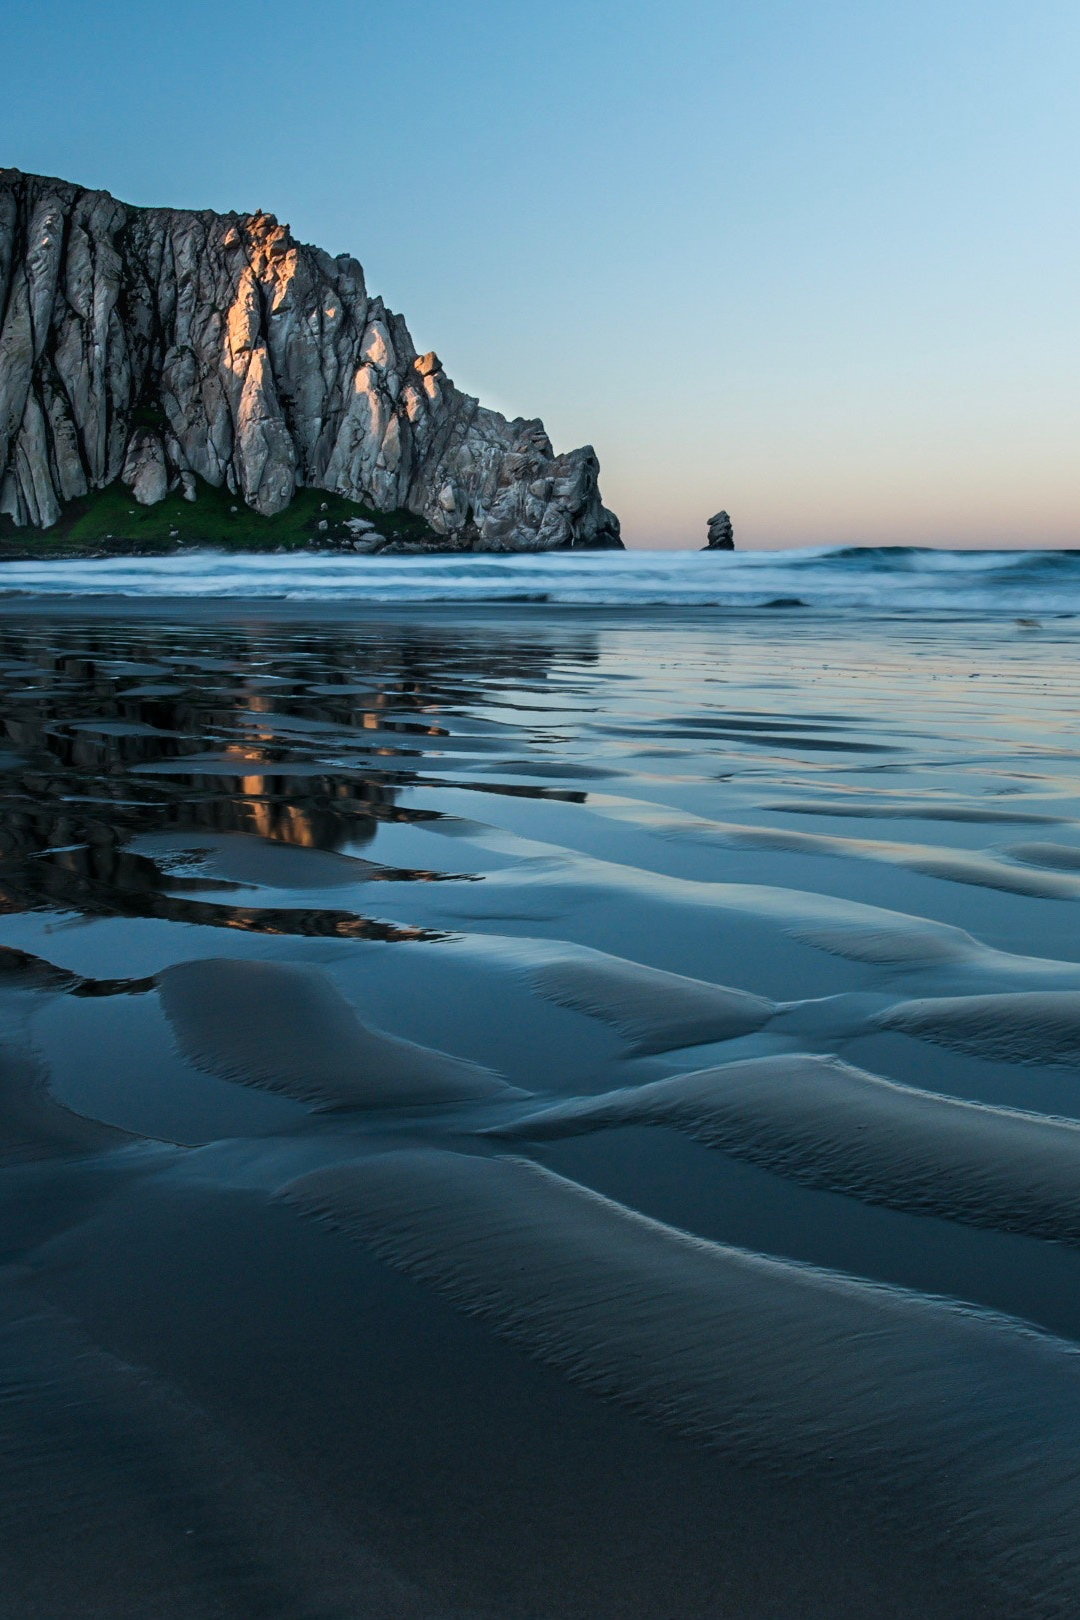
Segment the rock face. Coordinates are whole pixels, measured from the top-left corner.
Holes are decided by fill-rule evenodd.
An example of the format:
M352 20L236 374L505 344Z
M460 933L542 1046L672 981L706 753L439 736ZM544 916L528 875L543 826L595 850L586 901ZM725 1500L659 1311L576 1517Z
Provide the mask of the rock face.
M302 485L330 491L383 511L407 510L426 520L436 543L454 549L497 551L620 545L618 521L599 499L597 457L590 446L556 457L539 420L507 420L456 389L433 353L417 355L404 320L368 294L359 262L299 244L273 216L135 208L64 182L0 168L0 510L18 525L51 526L66 503L121 478L139 504L154 504L172 489L194 498L197 475L269 516L282 511Z
M734 546L732 522L727 512L722 510L707 520L708 540L705 550L733 550Z

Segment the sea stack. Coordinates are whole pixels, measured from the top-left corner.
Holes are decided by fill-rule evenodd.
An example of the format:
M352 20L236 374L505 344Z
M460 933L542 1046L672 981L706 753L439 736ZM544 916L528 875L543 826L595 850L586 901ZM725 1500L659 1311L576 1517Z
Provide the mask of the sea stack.
M708 543L704 550L734 550L733 529L730 515L722 509L707 521Z
M597 455L588 446L556 456L540 420L504 417L456 388L434 353L418 354L404 320L368 292L360 263L301 243L273 215L133 207L70 183L0 168L0 532L59 526L74 502L84 524L96 503L146 508L170 496L198 503L208 489L272 521L306 488L355 503L368 514L410 513L421 550L534 551L580 547L621 547L618 519L600 501Z

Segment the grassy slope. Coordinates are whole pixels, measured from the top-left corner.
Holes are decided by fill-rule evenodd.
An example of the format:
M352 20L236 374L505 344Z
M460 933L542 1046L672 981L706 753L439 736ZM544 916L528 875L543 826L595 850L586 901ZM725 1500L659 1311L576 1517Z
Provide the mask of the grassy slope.
M120 482L68 504L57 524L45 531L15 527L8 518L0 515L0 558L93 555L160 554L198 545L241 551L297 550L307 547L333 546L335 541L350 538L343 520L358 517L369 519L385 539L438 545L438 540L421 518L407 512L382 513L325 491L301 489L285 511L269 519L247 508L241 498L199 480L195 503L174 492L152 507L140 507ZM329 525L324 532L317 527L322 519Z

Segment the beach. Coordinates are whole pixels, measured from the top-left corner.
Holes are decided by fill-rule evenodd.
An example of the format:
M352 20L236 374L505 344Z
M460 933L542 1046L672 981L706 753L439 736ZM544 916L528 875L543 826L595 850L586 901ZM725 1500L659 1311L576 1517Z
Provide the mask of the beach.
M0 1093L0 1616L433 1620L695 1620L1072 1616L1080 1567L1080 982L1076 559L779 561L763 555L723 578L720 559L489 559L447 564L441 602L422 588L442 560L365 574L340 559L202 565L171 559L6 567L0 610L0 995L5 1077Z

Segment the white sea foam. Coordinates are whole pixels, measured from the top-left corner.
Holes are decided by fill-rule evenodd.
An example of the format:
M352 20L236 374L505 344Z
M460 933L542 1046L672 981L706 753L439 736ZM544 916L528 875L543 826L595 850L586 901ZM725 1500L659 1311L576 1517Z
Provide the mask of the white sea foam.
M802 607L883 612L1001 613L1030 615L1080 612L1080 552L943 551L938 549L846 547L733 553L638 551L611 553L375 557L308 554L242 556L206 550L161 557L38 560L0 563L0 592L35 595L276 599L321 602L484 604L517 602L593 606L673 606L784 610Z

